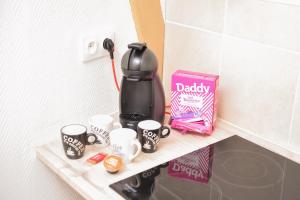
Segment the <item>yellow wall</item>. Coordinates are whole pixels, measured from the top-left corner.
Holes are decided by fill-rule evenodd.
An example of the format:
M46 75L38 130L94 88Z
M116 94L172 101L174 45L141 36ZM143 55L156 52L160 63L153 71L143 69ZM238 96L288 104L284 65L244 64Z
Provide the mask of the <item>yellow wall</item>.
M158 74L162 80L163 64L164 40L164 22L161 10L160 1L158 0L130 0L131 7L136 29L138 36L139 42L146 42L148 47L153 50L156 55L158 59L159 64L158 69Z

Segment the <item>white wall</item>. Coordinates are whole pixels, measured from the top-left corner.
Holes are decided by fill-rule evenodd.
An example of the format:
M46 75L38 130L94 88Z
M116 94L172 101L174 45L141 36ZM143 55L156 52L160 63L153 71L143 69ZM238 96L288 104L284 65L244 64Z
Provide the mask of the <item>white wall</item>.
M190 0L183 1L177 0L167 0L166 9L166 22L164 77L165 88L168 95L170 90L170 74L177 69L184 69L216 74L220 74L220 86L219 117L257 137L283 147L299 155L300 149L300 137L299 133L300 125L300 79L299 75L300 67L300 8L296 1L282 0Z
M110 62L108 58L84 64L80 62L79 51L80 38L84 35L105 30L113 27L116 33L116 63L120 63L120 58L129 43L137 40L128 0L95 0L77 1L73 0L55 1L42 0L33 1L1 0L0 5L0 159L1 163L0 172L0 199L41 199L45 200L72 199L83 199L35 158L35 153L31 142L42 139L59 135L59 127L67 123L85 122L88 117L97 113L107 113L117 110L117 93L113 84Z

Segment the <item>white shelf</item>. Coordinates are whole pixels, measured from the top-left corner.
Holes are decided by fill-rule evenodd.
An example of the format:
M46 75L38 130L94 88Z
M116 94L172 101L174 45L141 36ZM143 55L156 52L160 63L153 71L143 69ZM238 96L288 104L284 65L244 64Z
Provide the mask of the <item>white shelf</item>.
M116 174L110 174L106 172L102 164L102 162L96 165L90 166L84 162L89 157L99 152L103 152L108 151L104 148L100 148L89 146L86 150L84 157L77 160L70 160L65 157L60 139L53 140L37 147L36 148L37 155L39 159L68 184L84 197L84 198L93 200L106 199L123 199L107 187L115 182L136 174L145 170L194 151L232 136L233 134L227 131L217 128L211 136L206 136L192 135L188 134L184 135L175 130L172 130L170 136L160 141L157 152L149 154L142 153L131 163L126 166L123 170Z

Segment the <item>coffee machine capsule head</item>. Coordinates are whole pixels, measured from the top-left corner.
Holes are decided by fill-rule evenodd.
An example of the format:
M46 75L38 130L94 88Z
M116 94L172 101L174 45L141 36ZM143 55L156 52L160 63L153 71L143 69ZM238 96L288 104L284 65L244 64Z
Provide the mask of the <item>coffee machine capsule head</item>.
M154 74L156 74L158 63L155 55L148 47L147 49L146 43L133 43L128 45L129 50L125 53L122 59L121 64L123 75L127 78L128 78L132 80L137 80L152 78Z

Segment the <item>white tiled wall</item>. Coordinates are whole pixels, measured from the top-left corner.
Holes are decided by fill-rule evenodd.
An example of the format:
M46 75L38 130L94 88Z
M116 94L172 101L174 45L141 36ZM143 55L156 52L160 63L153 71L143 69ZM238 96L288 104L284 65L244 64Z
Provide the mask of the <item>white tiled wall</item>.
M300 42L299 38L300 32L300 16L299 18L300 7L269 2L258 0L228 0L226 20L225 33L235 36L248 39L259 42L269 44L275 46L284 48L289 50L300 51Z
M290 1L286 2L273 0L189 0L185 1L175 0L166 0L166 37L164 71L164 82L167 94L169 97L170 85L170 75L177 69L182 69L220 74L220 92L219 117L245 130L254 135L283 146L295 152L300 152L300 80L299 76L300 64L300 6Z
M288 138L288 134L293 106L295 90L300 67L300 55L293 54L270 47L265 47L253 42L224 36L223 61L221 69L221 79L220 84L221 94L219 116L239 126L281 143L287 142Z
M163 80L164 79L165 84L164 87L166 91L170 91L170 84L166 84L171 82L170 71L179 69L185 66L189 66L189 70L198 70L207 73L219 73L219 59L221 51L221 36L218 34L213 34L192 29L170 23L166 23L165 30L165 53L164 58L165 62L164 65L167 69L165 71Z
M127 48L127 44L137 40L134 24L132 18L129 1L113 0L94 0L78 1L74 0L54 1L41 0L35 1L0 0L0 164L0 200L14 199L35 200L54 200L83 199L36 159L32 142L50 137L59 136L59 128L63 125L70 123L86 123L88 117L98 113L108 113L117 110L118 94L114 86L111 70L111 64L109 58L85 63L81 62L80 46L81 38L85 35L106 31L112 28L116 34L116 67L120 62L120 57ZM120 74L119 67L117 71Z
M186 1L178 0L167 0L166 12L167 14L167 19L188 25L194 26L211 30L218 32L221 32L223 28L224 4L224 1L216 0L205 1L201 0L184 0Z

